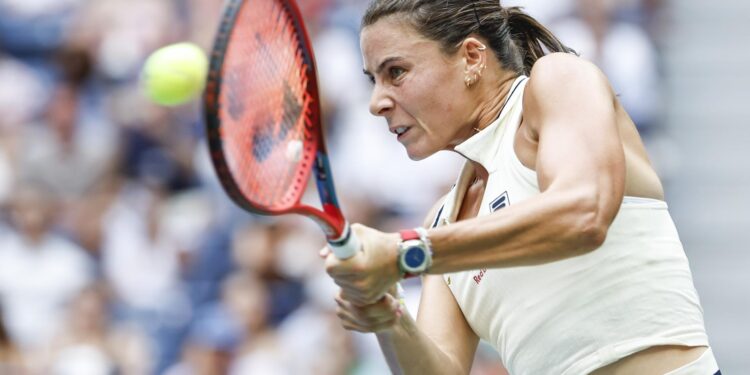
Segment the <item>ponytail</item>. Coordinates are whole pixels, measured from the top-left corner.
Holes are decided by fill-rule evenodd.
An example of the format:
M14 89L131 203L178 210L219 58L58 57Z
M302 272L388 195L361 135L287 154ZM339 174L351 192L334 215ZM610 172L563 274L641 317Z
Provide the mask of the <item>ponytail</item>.
M566 46L548 29L531 16L522 11L521 7L505 7L501 12L506 20L511 33L512 37L518 48L523 60L524 73L528 75L535 62L548 53L560 52L576 54L574 50Z

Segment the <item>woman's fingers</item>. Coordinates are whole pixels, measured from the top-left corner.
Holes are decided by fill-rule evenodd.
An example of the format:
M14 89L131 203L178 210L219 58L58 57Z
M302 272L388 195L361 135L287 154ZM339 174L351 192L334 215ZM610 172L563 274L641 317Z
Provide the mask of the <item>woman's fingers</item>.
M385 233L357 224L352 224L351 229L358 237L362 244L362 250L350 258L345 260L338 259L327 247L320 252L320 256L325 256L325 270L345 292L345 298L359 305L368 305L377 302L393 284L397 283L401 276L397 267L395 245L400 237L397 233Z
M374 303L362 307L340 297L335 298L338 306L337 315L341 320L344 328L361 332L378 332L389 329L396 324L402 313L400 304L396 299L389 295Z
M378 302L382 298L384 294L378 292L374 289L363 288L359 286L359 283L353 283L340 280L334 280L337 285L343 290L342 294L342 298L355 304L355 305L362 306L370 305Z
M341 296L343 299L354 303L359 306L370 305L379 301L383 296L383 294L378 294L377 290L369 287L368 281L358 277L353 276L351 277L337 277L333 279L336 285L337 285L342 289Z

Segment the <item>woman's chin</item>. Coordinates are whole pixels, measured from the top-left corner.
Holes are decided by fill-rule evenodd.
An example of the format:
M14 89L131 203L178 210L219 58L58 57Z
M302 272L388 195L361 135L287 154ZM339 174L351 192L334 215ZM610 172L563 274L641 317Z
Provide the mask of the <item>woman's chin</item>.
M430 152L425 150L412 150L408 148L406 148L406 152L409 158L410 159L414 161L419 161L425 159L434 154L434 152Z

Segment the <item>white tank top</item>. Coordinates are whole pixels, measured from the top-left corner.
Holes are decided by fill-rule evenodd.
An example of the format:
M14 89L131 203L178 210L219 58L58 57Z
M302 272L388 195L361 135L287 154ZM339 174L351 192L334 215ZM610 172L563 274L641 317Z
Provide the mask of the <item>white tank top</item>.
M585 374L646 348L659 345L708 346L702 312L684 251L665 202L651 199L625 197L618 214L609 229L606 240L601 247L587 254L541 265L450 273L443 276L471 327L479 337L494 346L512 375L578 375ZM514 151L515 133L521 121L523 106L522 100L527 78L522 76L516 80L498 120L455 148L457 152L483 165L490 174L478 215L487 215L540 193L536 172L522 165ZM471 176L468 162L434 221L434 226L454 222Z

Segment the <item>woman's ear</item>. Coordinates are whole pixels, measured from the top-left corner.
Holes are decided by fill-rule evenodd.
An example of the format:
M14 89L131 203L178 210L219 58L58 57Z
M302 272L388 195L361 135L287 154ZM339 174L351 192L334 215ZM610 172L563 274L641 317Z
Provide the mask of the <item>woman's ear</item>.
M487 46L479 40L473 37L468 37L463 42L459 52L463 54L463 60L465 65L464 70L465 75L464 80L467 87L470 87L480 79L486 66L487 60Z

